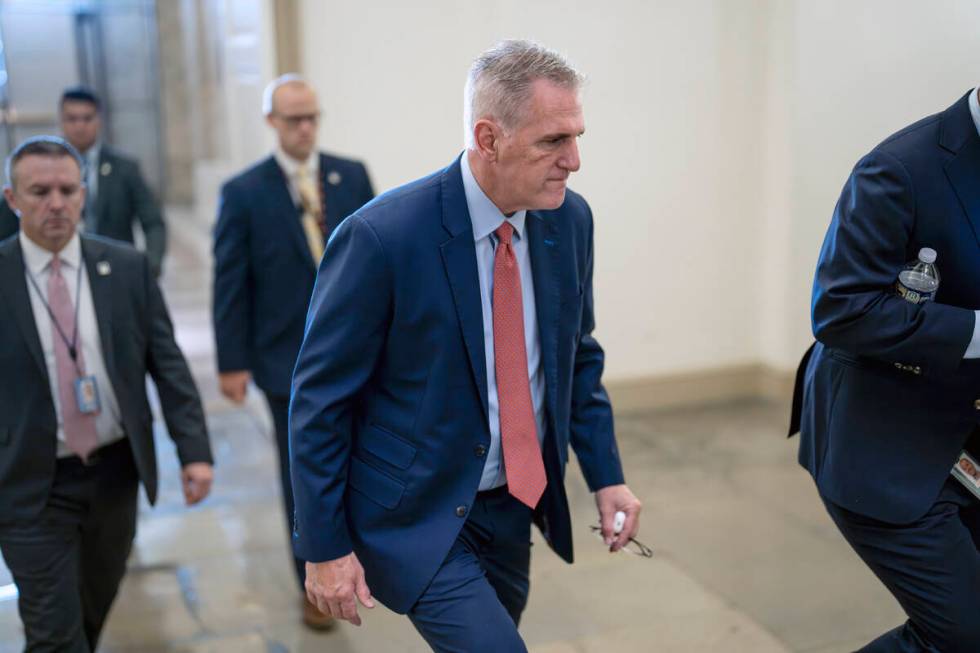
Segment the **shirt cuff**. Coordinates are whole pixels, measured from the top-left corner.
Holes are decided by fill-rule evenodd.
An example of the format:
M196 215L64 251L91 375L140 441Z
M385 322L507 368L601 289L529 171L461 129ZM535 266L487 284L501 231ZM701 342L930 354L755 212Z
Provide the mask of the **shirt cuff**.
M980 311L975 311L975 323L972 338L964 355L964 359L973 359L980 358Z

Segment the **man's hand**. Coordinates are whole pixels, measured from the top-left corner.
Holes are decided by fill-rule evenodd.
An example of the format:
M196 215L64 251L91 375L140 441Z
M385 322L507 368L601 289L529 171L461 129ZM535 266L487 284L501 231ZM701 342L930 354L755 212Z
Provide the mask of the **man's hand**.
M181 473L181 478L185 502L188 506L196 504L208 496L213 479L213 469L211 464L207 463L190 463L183 467Z
M330 615L337 619L344 619L357 626L362 625L357 610L357 599L365 607L371 609L375 606L365 579L364 571L354 552L334 560L317 563L306 562L306 593L311 602L315 604L322 613Z
M244 401L248 384L251 379L251 373L247 370L241 370L239 371L223 372L219 374L219 380L221 393L227 398L236 403L240 404Z
M616 552L622 548L628 543L630 538L635 537L639 529L639 514L642 507L641 503L625 484L603 487L594 494L599 512L602 536L605 543L610 546L610 552ZM625 512L626 519L622 530L617 536L614 532L614 518L617 511Z

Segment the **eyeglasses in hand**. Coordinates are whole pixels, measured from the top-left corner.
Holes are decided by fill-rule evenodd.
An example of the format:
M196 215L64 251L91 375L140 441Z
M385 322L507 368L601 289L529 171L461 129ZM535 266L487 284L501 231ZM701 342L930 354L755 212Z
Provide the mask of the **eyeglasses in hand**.
M631 537L625 546L621 550L633 555L646 558L653 558L653 553L652 549L639 541ZM600 526L591 525L590 528L592 532L600 541L604 541Z

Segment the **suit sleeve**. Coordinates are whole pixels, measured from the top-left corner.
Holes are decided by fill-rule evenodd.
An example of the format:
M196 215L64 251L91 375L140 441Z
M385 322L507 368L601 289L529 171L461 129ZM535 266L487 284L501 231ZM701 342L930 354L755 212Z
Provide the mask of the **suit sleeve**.
M140 222L145 238L146 253L149 260L151 271L155 277L159 277L162 270L162 262L166 248L166 229L160 206L147 185L136 162L132 162L129 177L129 190L136 215Z
M592 282L593 272L593 227L590 211L587 245L586 269L584 278L583 301L579 340L575 356L571 395L570 439L589 488L593 492L606 486L622 484L624 480L621 461L615 437L611 403L601 381L604 364L604 352L592 333L594 326L594 316Z
M819 258L813 289L812 322L814 336L825 345L858 355L876 358L886 361L920 365L925 373L951 373L957 369L973 334L975 318L973 310L932 302L914 305L895 295L894 284L905 263L916 255L911 241L916 214L913 181L902 163L892 155L877 149L860 161L852 172L839 200ZM939 265L941 270L943 252L939 251Z
M213 256L214 260L212 314L216 343L218 372L249 370L248 348L252 297L249 261L249 218L247 210L242 204L241 194L228 184L221 191L217 221L214 231Z
M392 292L391 277L381 242L372 228L360 215L354 213L335 230L321 262L308 314L304 341L297 360L292 385L289 428L291 472L295 503L294 550L301 559L316 562L336 559L352 552L352 546L345 515L344 499L352 437L353 407L372 375L382 351L391 317Z
M157 388L165 421L170 435L175 444L181 465L197 462L213 462L205 418L199 394L185 359L174 338L173 326L159 287L147 262L144 266L144 281L148 315L145 323L148 330L147 369Z

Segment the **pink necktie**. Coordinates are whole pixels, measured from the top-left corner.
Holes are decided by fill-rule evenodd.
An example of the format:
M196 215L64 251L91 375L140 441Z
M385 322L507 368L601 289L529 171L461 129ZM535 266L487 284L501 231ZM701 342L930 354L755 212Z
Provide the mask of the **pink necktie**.
M58 381L58 387L63 429L66 443L69 449L84 459L97 447L96 417L94 413L81 413L78 409L75 393L75 380L84 375L85 368L81 345L81 339L75 332L75 313L66 282L61 273L61 260L56 256L51 259L47 288L48 301L53 320L51 327ZM76 339L77 367L71 358L68 347L73 337Z
M493 282L493 328L496 378L498 395L501 440L509 493L531 508L535 508L546 486L546 478L537 433L529 382L525 339L520 272L512 244L513 226L505 221L495 232L499 240L495 256Z

